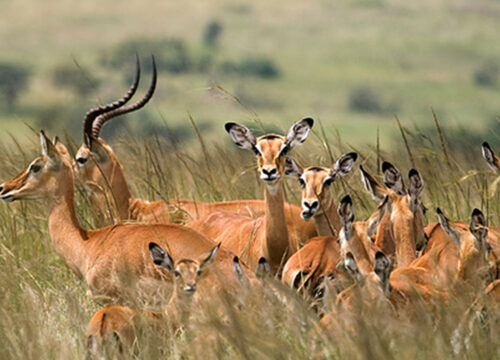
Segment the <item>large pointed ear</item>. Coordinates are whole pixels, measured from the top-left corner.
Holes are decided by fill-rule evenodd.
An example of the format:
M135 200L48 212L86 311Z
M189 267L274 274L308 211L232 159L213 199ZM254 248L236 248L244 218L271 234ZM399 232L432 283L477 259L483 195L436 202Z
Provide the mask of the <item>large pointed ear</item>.
M382 202L385 197L388 193L388 191L380 185L376 179L372 175L365 171L363 167L360 165L361 178L365 188L370 194L374 200L378 203Z
M306 118L293 124L290 129L286 137L285 143L284 147L281 152L283 154L294 147L302 144L306 139L309 133L312 128L314 121L310 118Z
M417 170L411 169L408 176L409 180L409 184L408 193L411 203L412 207L412 211L415 212L420 202L421 197L424 186L424 182L423 179Z
M351 277L356 283L360 283L361 281L361 275L359 271L359 269L352 253L351 252L347 252L345 256L344 265L348 273Z
M234 256L233 261L233 270L235 274L236 277L240 283L245 284L249 281L248 280L241 266L241 264L238 256Z
M382 251L377 251L375 255L374 267L374 271L379 278L382 283L385 292L388 293L390 290L390 273L392 269L392 265L390 260Z
M487 142L483 142L482 147L482 153L487 163L490 168L491 169L496 172L500 172L500 161L499 159L493 151L490 146Z
M353 223L354 219L354 215L352 205L352 200L350 196L346 195L341 201L338 208L338 213L341 223L343 229L345 234L346 240L349 240L352 234Z
M225 129L229 134L234 143L239 147L245 149L251 150L258 154L260 154L256 147L256 138L253 134L250 129L245 126L230 122L225 124Z
M102 139L95 139L91 142L91 146L90 149L93 156L95 160L99 163L103 163L107 162L110 158L110 155L107 148L103 145Z
M457 246L460 247L460 234L456 228L450 221L442 212L438 207L436 211L438 218L439 222L444 231Z
M42 154L45 158L47 158L50 163L52 166L59 165L61 160L60 156L57 150L55 145L48 139L43 130L41 130L40 133L40 138Z
M406 193L405 185L404 184L401 173L397 168L390 163L385 160L382 165L382 169L384 178L384 182L385 186L396 193L400 195L405 195Z
M165 251L162 247L157 244L153 242L149 242L149 247L150 255L153 261L156 265L164 268L170 272L172 272L174 268L174 264L173 260L170 256L167 251Z
M220 241L216 246L209 251L199 257L198 261L200 265L199 267L200 271L201 271L207 268L213 261L221 245Z
M477 249L486 249L486 237L488 233L488 228L487 221L483 213L479 209L475 208L472 213L471 217L471 221L469 227L471 233L473 234L477 241Z
M385 214L390 211L390 200L388 196L386 194L383 201L378 206L376 210L370 217L367 221L367 233L369 237L373 236L376 233L377 229Z
M351 171L352 168L358 156L358 154L354 152L350 152L343 155L336 161L331 172L331 176L334 177L338 175L339 176L344 176Z
M262 278L267 277L270 273L270 266L265 257L260 257L258 261L258 264L256 270L256 277L258 278Z
M293 159L289 157L286 157L285 166L285 175L288 176L296 178L300 178L300 177L303 173L303 168Z

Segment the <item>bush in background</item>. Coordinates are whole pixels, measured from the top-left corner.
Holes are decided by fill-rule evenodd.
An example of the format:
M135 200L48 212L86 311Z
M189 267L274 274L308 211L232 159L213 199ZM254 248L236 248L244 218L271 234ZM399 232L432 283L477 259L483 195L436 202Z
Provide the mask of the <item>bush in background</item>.
M223 28L220 22L216 20L215 20L210 22L210 23L206 25L203 35L203 42L208 46L213 47L217 45L218 45L219 39Z
M158 69L173 73L181 73L190 71L192 68L192 62L185 43L182 39L170 38L172 39L156 39L138 38L140 39L128 40L119 44L106 55L102 60L103 65L114 68L118 67L121 68L134 64L135 54L137 53L145 57L152 53L155 56ZM150 61L142 61L142 67L148 71L152 68Z
M226 61L221 64L221 70L226 73L237 73L241 75L256 76L267 79L271 79L275 78L279 76L280 72L277 66L272 59L264 56L249 58L237 62L231 61Z
M74 92L78 95L85 96L98 86L99 82L98 80L82 70L78 68L73 64L62 64L55 67L52 71L51 80L55 87L60 87L68 89Z
M349 96L348 102L349 108L353 111L359 112L376 113L382 113L384 110L382 99L376 91L370 88L366 87L358 87L351 92Z
M30 71L26 67L20 66L16 64L10 63L0 63L0 91L7 107L9 111L13 108L21 92L27 88L29 80L30 75Z
M481 64L475 71L474 74L474 80L477 85L482 86L494 86L497 82L499 72L499 68L497 64L489 62Z

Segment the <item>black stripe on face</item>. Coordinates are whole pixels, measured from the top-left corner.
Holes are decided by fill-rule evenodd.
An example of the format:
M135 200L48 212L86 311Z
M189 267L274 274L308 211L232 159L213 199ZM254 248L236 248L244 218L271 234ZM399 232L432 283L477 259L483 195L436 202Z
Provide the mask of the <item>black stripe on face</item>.
M266 135L262 136L260 140L267 140L280 139L281 137L277 135L271 134Z

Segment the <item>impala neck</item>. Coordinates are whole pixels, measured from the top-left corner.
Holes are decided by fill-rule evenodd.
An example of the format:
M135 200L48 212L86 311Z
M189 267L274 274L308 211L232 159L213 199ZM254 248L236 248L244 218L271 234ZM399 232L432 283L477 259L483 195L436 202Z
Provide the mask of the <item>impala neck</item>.
M178 330L182 326L187 324L188 319L189 321L190 310L193 298L193 295L179 295L176 289L174 293L171 298L171 299L166 308L165 312L174 331Z
M276 268L288 258L288 256L296 250L295 246L291 242L289 238L286 220L285 216L284 201L281 182L274 184L265 186L265 228L266 234L265 238L268 260Z
M109 178L113 199L111 200L115 202L117 211L120 219L122 220L126 220L130 219L130 212L129 210L130 204L134 199L132 196L125 178L122 167L119 163L114 161L113 164L113 169L111 179Z
M83 275L86 257L85 241L86 237L86 231L81 227L76 214L74 202L74 197L73 178L71 170L67 168L63 164L62 174L58 185L57 192L54 196L48 199L49 216L48 221L49 232L55 249L74 273L81 277Z
M413 217L405 221L400 221L393 224L393 231L395 243L395 253L396 263L397 267L401 267L408 266L412 261L416 259L416 248L414 236L415 232L414 226Z
M326 209L315 214L313 218L318 236L338 236L338 229L340 229L340 220L337 213L335 204L333 200L328 203L330 204L324 204Z

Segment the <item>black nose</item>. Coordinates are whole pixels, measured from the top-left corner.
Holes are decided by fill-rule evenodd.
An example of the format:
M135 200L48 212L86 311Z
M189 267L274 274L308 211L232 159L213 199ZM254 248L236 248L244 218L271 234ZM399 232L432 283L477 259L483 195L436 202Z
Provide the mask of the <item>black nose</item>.
M305 204L303 205L309 209L309 210L313 210L317 208L318 206L319 205L317 200L312 201L312 203L310 203L306 200L304 200L303 204Z
M264 175L270 176L277 173L277 169L275 168L274 168L270 170L269 171L264 168L262 170L263 174L266 174Z

